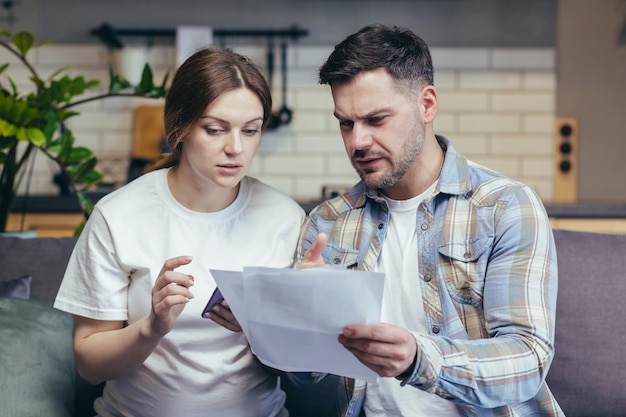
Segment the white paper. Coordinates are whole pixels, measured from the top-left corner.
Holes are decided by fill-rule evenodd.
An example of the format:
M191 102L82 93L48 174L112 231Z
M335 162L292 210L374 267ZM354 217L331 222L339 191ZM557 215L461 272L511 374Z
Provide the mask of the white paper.
M381 319L382 297L384 285L384 274L377 272L358 271L326 267L309 269L251 267L239 272L233 271L211 270L213 277L240 324L250 344L253 353L266 365L289 372L317 372L330 373L375 382L379 376L364 365L336 340L346 325L357 324L378 324Z

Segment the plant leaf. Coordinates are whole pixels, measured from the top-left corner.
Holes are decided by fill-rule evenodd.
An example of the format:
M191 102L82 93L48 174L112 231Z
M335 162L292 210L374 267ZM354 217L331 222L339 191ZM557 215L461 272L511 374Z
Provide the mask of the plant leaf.
M15 136L16 132L16 126L6 120L0 119L0 137L3 139L7 137L11 137Z
M150 92L154 88L153 79L153 73L151 69L149 64L146 63L144 66L140 83L135 89L135 94L146 94Z
M43 131L37 128L32 127L30 128L25 128L27 137L30 142L34 145L38 147L40 147L45 143L46 139L45 135Z
M13 36L12 40L18 50L25 56L34 44L34 37L30 32L22 31L17 33Z
M87 159L93 156L93 152L89 149L85 147L74 147L71 151L69 156L67 160L69 162L79 162Z
M13 146L17 143L15 137L9 135L5 136L6 135L0 135L0 149L4 149L9 148ZM0 124L4 121L0 120Z

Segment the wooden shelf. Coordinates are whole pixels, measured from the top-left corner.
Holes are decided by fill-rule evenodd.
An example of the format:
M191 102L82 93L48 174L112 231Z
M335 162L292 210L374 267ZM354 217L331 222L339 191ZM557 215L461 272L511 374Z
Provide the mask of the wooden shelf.
M626 234L626 219L622 218L551 218L551 223L553 228L580 231L599 232L603 233Z
M12 231L15 230L36 231L38 237L62 237L73 236L75 228L83 221L84 217L82 213L13 213L9 216L8 225L8 230Z
M82 213L25 213L23 221L23 230L31 231L35 231L39 237L58 237L73 236L75 228L83 221L83 217ZM626 218L565 218L551 217L550 219L553 228L572 230L611 233L626 234ZM9 217L8 226L9 230L21 230L22 226L22 214L18 213L12 213Z

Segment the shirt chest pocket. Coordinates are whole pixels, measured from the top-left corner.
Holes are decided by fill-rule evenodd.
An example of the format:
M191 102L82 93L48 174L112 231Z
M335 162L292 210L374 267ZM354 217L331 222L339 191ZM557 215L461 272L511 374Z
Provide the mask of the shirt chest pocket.
M488 259L493 242L493 236L483 235L464 241L453 241L443 242L439 247L438 274L446 286L451 297L458 302L478 307L482 305L485 277Z
M345 265L346 268L353 268L357 267L358 263L358 257L359 253L358 250L350 248L344 248L329 244L325 249L322 256L327 264L334 265Z

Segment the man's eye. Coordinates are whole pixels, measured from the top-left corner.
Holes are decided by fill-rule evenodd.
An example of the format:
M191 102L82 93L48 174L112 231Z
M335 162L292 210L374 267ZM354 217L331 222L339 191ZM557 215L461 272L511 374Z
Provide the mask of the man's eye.
M375 116L377 117L372 117L368 119L368 122L373 125L377 125L382 123L384 121L385 117L383 116Z
M341 127L346 127L348 128L353 126L353 122L351 121L339 121L340 128Z

